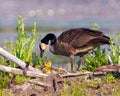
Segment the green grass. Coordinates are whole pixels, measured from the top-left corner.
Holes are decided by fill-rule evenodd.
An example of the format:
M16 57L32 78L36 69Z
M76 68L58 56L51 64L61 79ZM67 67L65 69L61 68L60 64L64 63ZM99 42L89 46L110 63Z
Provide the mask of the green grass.
M24 61L24 62L28 62L32 65L33 65L33 61L34 61L32 57L33 57L34 53L33 55L34 48L36 44L38 41L39 40L40 40L41 35L37 34L36 27L36 22L34 22L34 26L31 32L30 34L30 32L26 32L24 27L25 27L23 18L20 16L19 16L17 20L17 28L16 26L18 36L17 37L17 41L16 39L15 43L10 42L12 41L7 41L3 43L4 48L11 53L16 56L20 59ZM35 65L35 62L34 63Z
M0 96L14 96L10 90L2 89L0 89Z
M30 77L20 76L22 75L16 75L16 76L15 80L16 84L21 84L25 82L25 81L30 79Z
M113 74L106 74L108 75L104 77L103 80L104 83L115 83L116 81L115 76L114 78Z
M111 43L112 43L110 47L109 54L111 57L114 64L120 64L120 53L119 55L120 49L120 42L119 44L120 38L120 33L119 31L116 35L116 38L112 39L114 38L111 38ZM112 44L115 43L115 45ZM117 58L116 59L116 57L117 57Z
M87 96L83 90L84 90L84 87L82 86L78 86L78 81L77 83L75 82L70 81L66 81L63 89L59 95L62 96ZM68 87L68 85L69 85L69 86Z
M79 86L73 84L72 86L71 84L71 87L67 89L66 88L62 89L64 90L62 91L60 96L85 96L85 93L83 91L83 87Z
M8 79L9 75L7 73L1 72L0 73L0 88L4 88L8 87L9 83L9 77Z
M118 32L117 37L116 39L111 38L111 43L109 47L110 48L102 49L99 47L93 50L89 53L86 55L85 60L86 65L86 69L90 71L95 71L93 70L99 66L111 64L110 63L108 60L107 54L110 56L113 62L113 64L120 64L120 53L119 55L120 49L120 43L119 45L120 37L120 32Z
M108 59L106 54L105 49L102 49L99 47L97 48L90 53L89 52L85 58L86 65L86 69L90 71L95 71L93 70L99 66L106 65L108 65L109 64Z
M119 96L120 94L120 87L118 85L116 89L112 94L112 96Z

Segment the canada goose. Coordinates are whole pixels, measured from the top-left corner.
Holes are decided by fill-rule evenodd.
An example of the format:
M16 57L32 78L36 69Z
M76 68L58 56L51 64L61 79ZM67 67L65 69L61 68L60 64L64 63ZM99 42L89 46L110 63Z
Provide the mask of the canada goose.
M47 47L49 43L50 40L50 44L49 48L52 53L56 55L70 56L68 57L70 57L71 65L71 71L73 71L73 62L74 56L79 56L81 61L81 58L81 57L89 51L101 45L108 44L110 44L110 38L106 36L101 32L97 30L94 30L86 28L79 28L75 29L72 29L65 31L60 35L59 34L58 39L54 34L50 33L48 34L42 39L40 45L39 43L40 53L40 57L43 57L44 52ZM79 70L80 64L81 62L78 65L77 70Z

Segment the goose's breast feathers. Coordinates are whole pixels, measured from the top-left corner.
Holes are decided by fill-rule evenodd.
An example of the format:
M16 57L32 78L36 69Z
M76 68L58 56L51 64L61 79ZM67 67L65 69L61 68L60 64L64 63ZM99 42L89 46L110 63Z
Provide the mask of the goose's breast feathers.
M60 42L57 40L56 44L52 45L49 47L51 52L54 54L58 55L62 55L66 56L75 55L76 53L75 54L76 50L77 49L75 49L69 44L64 42Z

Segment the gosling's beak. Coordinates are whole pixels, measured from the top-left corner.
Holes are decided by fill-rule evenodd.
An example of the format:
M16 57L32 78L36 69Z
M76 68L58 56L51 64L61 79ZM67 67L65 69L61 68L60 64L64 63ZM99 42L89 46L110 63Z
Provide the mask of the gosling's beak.
M44 43L40 43L39 45L40 51L40 57L43 58L44 52L46 50L47 46L48 45Z

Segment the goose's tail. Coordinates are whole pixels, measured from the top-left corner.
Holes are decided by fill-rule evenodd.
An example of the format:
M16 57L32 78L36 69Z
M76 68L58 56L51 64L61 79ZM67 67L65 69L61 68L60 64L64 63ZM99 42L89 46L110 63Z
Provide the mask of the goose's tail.
M106 44L111 44L110 41L110 37L104 35L102 38L102 42Z

